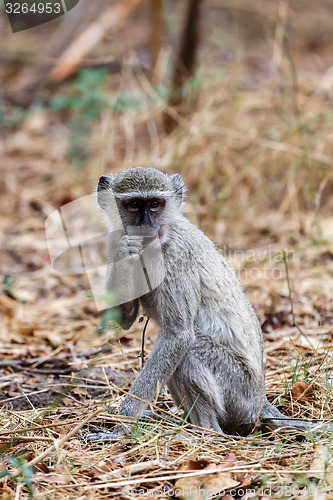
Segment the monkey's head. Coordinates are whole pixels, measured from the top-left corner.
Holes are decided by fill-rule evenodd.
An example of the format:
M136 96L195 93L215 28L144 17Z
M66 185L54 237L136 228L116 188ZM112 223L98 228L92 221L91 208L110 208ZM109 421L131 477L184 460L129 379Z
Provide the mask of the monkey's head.
M152 168L142 167L135 167L115 174L111 176L104 176L100 177L97 188L98 202L109 225L115 228L120 228L116 220L119 213L125 232L145 236L154 236L158 234L162 243L167 241L169 229L181 212L180 208L183 200L183 182L178 174L170 176Z

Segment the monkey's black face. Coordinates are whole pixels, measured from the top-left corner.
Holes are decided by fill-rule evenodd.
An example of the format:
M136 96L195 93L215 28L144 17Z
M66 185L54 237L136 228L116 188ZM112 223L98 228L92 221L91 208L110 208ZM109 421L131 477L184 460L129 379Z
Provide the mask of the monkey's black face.
M146 198L135 197L131 198L128 198L121 200L122 210L119 211L123 215L125 226L129 225L134 226L144 226L158 229L161 224L161 215L163 214L165 206L165 199L158 197Z
M169 176L151 168L136 167L110 176L100 176L97 188L97 196L98 202L105 215L105 219L110 230L121 229L121 223L126 234L141 236L145 239L159 237L160 244L167 243L172 223L180 210L183 194L183 184L178 174ZM114 202L116 202L118 210L115 209Z

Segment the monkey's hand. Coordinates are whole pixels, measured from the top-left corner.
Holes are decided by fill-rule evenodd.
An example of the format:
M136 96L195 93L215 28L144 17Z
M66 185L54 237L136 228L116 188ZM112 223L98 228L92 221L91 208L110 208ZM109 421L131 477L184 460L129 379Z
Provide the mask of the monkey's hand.
M143 247L143 239L141 236L133 235L124 235L121 239L119 243L118 256L119 259L128 258L132 258L130 259L136 260L140 257Z
M129 433L129 429L122 425L118 425L111 431L106 431L102 429L97 429L91 433L87 434L86 439L87 442L102 441L119 441L125 438Z

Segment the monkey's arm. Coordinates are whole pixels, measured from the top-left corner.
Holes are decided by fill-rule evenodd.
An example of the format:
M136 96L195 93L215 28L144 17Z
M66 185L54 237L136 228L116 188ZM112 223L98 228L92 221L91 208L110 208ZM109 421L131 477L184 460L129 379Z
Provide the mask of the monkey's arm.
M134 382L129 393L125 398L119 412L122 415L137 417L141 415L147 403L151 402L158 394L162 386L168 381L195 339L194 322L200 301L200 285L198 269L189 262L185 268L180 260L167 274L155 297L156 307L159 314L159 333L158 338L150 355L142 370ZM102 432L88 436L88 440L96 440L121 439L122 435L129 430L118 424L111 432ZM182 278L180 281L178 270L180 266L182 270ZM144 310L145 308L144 300L141 299ZM141 399L131 398L131 394Z
M158 394L163 386L171 376L194 339L194 332L192 329L176 333L167 329L161 331L153 349L148 359L141 372L134 382L130 390L130 393L150 403ZM120 415L134 416L136 417L142 414L146 404L127 395L119 411Z
M139 309L139 299L134 300L120 305L116 307L116 308L119 313L119 317L117 319L119 326L125 330L128 330L132 325L136 319L138 315Z
M118 323L125 330L129 329L137 317L139 310L139 300L135 299L127 301L131 294L128 290L132 290L132 284L134 281L134 277L138 263L138 258L142 250L142 239L134 236L130 237L123 235L119 240L112 234L108 234L108 270L105 285L106 290L112 294L115 294L116 299L120 298L125 290L124 302L114 308L119 312Z
M150 402L157 396L161 388L167 381L174 371L194 339L194 330L191 329L177 333L164 328L160 333L153 349L147 361L139 375L134 382L129 392L145 401ZM107 431L99 430L87 435L87 441L96 441L119 440L130 430L123 425L118 425L111 431ZM146 404L139 400L135 399L128 395L121 406L119 414L128 416L139 417L144 411Z
M185 354L195 339L194 321L200 298L200 288L198 284L198 277L189 268L180 284L179 276L174 272L166 276L161 289L159 291L157 301L160 314L160 328L158 338L150 355L142 370L130 389L130 393L148 402L152 401L158 394L161 388L169 379L179 364ZM127 395L120 409L120 414L137 417L143 412L146 404ZM197 286L189 287L186 280L194 280Z
M124 284L133 271L131 268L131 263L123 261L125 262L116 263L112 270L110 265L106 283L106 290L117 299L121 296ZM125 301L113 308L116 312L116 320L121 328L128 330L137 318L139 310L139 299L137 298L129 301ZM124 299L130 298L130 296L125 296Z

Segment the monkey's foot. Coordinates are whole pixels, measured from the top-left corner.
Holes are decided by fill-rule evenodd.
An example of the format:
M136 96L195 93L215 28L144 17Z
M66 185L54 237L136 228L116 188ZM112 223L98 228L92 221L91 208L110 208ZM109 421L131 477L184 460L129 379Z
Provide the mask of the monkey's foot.
M106 431L102 429L98 429L94 430L88 434L86 436L86 441L88 442L103 441L119 441L125 438L128 433L128 429L120 425L118 425L111 431Z

